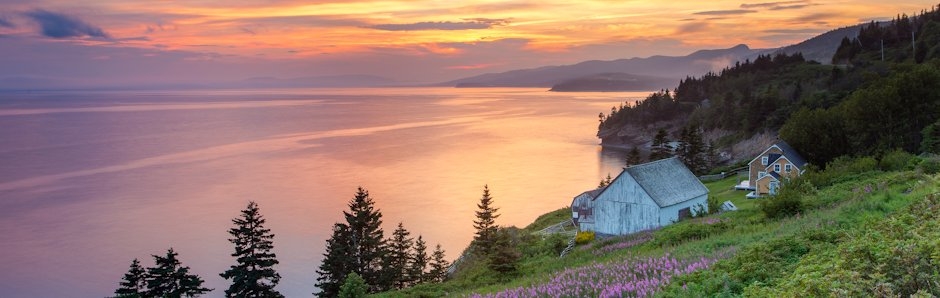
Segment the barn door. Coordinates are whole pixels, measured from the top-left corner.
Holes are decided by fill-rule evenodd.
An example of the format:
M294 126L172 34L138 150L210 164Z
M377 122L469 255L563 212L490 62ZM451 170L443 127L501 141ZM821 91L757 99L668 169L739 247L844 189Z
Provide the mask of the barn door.
M679 209L678 214L678 220L681 220L679 221L689 218L693 217L692 216L690 207L686 207L688 208Z

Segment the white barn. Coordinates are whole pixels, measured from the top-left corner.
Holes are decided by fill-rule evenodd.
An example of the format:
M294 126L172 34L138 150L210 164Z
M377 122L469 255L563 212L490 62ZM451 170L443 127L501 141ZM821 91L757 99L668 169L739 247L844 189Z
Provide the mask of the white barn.
M573 220L581 231L592 231L599 234L612 235L624 235L671 224L682 218L691 216L699 206L707 211L708 190L688 168L678 158L669 158L627 168L606 187L585 192L575 197L571 205Z

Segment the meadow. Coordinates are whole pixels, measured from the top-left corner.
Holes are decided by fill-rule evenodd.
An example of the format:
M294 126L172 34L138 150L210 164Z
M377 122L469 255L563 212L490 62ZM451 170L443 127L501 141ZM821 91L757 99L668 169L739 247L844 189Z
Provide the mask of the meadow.
M525 229L514 229L514 243L522 254L516 274L502 275L488 271L483 261L466 258L456 273L445 283L423 285L397 292L382 293L378 296L561 297L593 296L602 297L681 297L707 295L738 296L853 295L938 294L940 275L940 221L938 188L934 159L905 155L900 157L840 159L829 165L826 171L814 171L805 175L799 191L791 191L799 205L793 214L772 214L774 200L783 200L784 194L777 198L746 199L743 192L732 189L742 177L732 177L706 184L714 201L732 201L740 209L687 220L655 230L624 236L594 240L579 245L563 258L557 255L571 237L553 236L543 237L532 234L571 213L567 208L547 213Z

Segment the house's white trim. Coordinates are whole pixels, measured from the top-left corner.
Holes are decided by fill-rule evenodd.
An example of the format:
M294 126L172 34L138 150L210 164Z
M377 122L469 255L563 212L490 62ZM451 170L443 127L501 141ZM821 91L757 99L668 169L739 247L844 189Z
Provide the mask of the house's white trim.
M783 153L783 149L778 146L776 145L778 144L773 144L766 149L756 157L749 162L748 165L750 165L757 160L765 155L770 149L775 148L776 148L782 152L780 153Z
M757 179L757 181L763 180L765 178L769 177L775 181L779 181L779 180L771 175L769 175L769 174L761 178ZM757 188L756 184L755 187L756 188Z
M778 161L784 158L787 162L787 164L792 165L793 168L797 169L800 173L801 174L803 174L804 170L797 166L791 161L783 155L780 155L782 156L775 161ZM770 172L771 167L776 164L776 162L772 164L767 166L764 170L768 172Z

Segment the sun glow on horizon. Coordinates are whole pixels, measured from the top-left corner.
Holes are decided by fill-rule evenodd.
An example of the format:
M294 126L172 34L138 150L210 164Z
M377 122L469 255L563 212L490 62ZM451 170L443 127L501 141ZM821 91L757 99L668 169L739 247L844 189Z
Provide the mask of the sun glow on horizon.
M30 11L42 10L58 14L60 24L79 26L66 38L55 38L61 42L99 47L144 49L151 56L185 51L189 60L251 59L296 61L324 72L338 72L336 65L363 64L347 72L361 72L376 61L409 57L426 65L427 72L461 71L450 75L533 66L546 63L562 64L594 59L603 60L658 55L684 55L699 49L725 48L744 43L753 48L772 48L797 43L827 31L876 19L889 19L898 14L912 14L936 6L935 1L843 1L803 0L772 2L713 1L706 4L698 1L584 1L510 2L485 0L452 2L399 0L373 1L264 1L242 0L221 2L207 1L100 1L84 4L61 0L42 0L27 4L12 4L0 11L0 36L48 41L43 21L28 17ZM95 32L104 32L108 37L93 36Z

